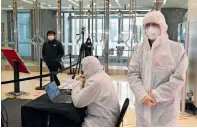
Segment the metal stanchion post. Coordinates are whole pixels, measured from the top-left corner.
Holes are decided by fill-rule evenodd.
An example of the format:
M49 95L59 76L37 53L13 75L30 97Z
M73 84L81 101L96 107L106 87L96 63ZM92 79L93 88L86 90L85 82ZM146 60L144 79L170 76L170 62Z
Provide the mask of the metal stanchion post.
M14 60L14 80L18 80L19 78L19 62L18 61L14 59L13 62ZM18 81L14 82L14 91L15 93L19 93L20 91L20 83L21 82Z
M40 60L40 88L42 88L42 57Z
M70 67L70 73L69 71L68 75L72 75L73 73L71 65L72 67L72 54L69 54Z
M50 76L50 82L53 82L54 80L54 75L51 71Z
M70 64L70 74L72 74L72 66L71 68L72 63L72 59L71 56L72 58L71 54L69 54Z
M14 92L9 92L8 94L16 96L21 96L19 95L28 94L25 92L21 92L20 89L20 82L16 80L19 80L20 76L19 75L19 67L20 69L19 65L20 66L18 61L15 59L13 60L14 64L14 81L15 79L14 86Z
M44 87L42 85L42 70L43 66L42 68L42 63L43 61L41 57L40 60L40 86L36 87L36 90L44 90Z

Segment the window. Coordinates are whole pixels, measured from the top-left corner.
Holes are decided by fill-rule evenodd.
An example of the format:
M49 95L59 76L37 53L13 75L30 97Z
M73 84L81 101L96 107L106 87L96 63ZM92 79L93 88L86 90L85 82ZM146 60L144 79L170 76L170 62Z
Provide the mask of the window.
M111 43L117 43L118 39L118 17L116 16L111 16L110 19L109 24L109 28L110 30L109 31L110 35L109 33L110 38L110 44L113 45Z
M29 12L25 13L27 12L21 12L23 13L19 13L17 14L18 24L18 34L19 50L19 54L22 56L31 56L31 27L30 18L30 14Z

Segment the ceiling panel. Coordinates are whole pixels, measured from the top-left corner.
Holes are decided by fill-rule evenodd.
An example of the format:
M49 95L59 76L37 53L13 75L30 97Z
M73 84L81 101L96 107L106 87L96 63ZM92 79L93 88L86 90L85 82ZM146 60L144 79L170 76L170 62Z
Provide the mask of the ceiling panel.
M147 10L152 8L154 4L154 0L136 0L136 5L137 10ZM180 7L185 8L186 4L187 4L187 0L166 0L166 3L164 7ZM62 9L71 9L71 5L72 6L76 9L77 8L79 8L79 1L77 0L62 0ZM125 5L128 9L129 7L128 5L130 1L131 0L110 0L111 9L112 8L119 9L120 7L120 6L118 6L117 1L118 1L121 6L121 8L122 9L124 9ZM57 0L39 0L37 1L41 2L42 7L53 9L57 9ZM31 9L33 6L32 2L36 0L18 0L18 7L22 7L21 6L26 9L26 8ZM12 0L1 0L1 7L6 8L11 5L12 7ZM104 2L104 0L95 0L98 8L103 8ZM91 7L86 5L90 5L91 0L83 0L83 7L86 9Z
M153 1L155 0L137 0L137 7L141 8L141 10L144 6L144 8L151 7L153 5ZM79 1L77 0L62 0L62 7L65 8L72 8L70 7L71 5L74 6L75 8L79 7L76 5L79 5ZM49 8L49 7L54 8L58 7L57 6L57 1L55 0L39 0L37 1L41 2L42 6ZM36 0L18 0L18 7L23 6L25 8L31 8L33 7L32 3ZM12 7L12 0L1 0L1 7L6 8L11 5ZM116 0L110 0L110 4L111 8L119 8L118 4L117 4ZM121 5L121 8L124 8L124 6L129 4L129 0L119 0L119 4ZM98 8L103 8L104 2L104 0L96 0L96 4ZM91 4L91 0L83 0L83 4L84 8L88 8L90 6L86 6Z

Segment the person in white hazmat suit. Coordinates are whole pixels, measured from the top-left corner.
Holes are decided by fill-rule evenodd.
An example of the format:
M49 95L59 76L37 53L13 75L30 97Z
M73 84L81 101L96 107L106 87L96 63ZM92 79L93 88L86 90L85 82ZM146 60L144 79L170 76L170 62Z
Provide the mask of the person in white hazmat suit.
M112 127L116 124L120 111L119 103L115 89L113 85L112 80L109 75L105 73L102 69L102 67L99 61L96 57L92 56L88 56L88 57L83 58L81 63L82 65L83 76L79 77L78 80L79 84L78 84L73 88L72 93L72 98L74 106L78 108L82 108L87 106L87 115L84 120L83 127ZM82 87L83 82L84 83L84 87L82 89ZM82 77L85 76L86 80Z
M167 25L164 17L162 13L158 11L153 11L146 14L143 21L144 35L144 42L136 47L133 54L129 64L128 78L130 87L133 92L135 96L136 124L141 127L148 126L158 127L162 126L166 126L170 127L173 126L177 126L177 123L180 112L180 97L181 90L185 83L186 76L186 72L188 65L188 58L183 47L179 43L169 40L167 33Z

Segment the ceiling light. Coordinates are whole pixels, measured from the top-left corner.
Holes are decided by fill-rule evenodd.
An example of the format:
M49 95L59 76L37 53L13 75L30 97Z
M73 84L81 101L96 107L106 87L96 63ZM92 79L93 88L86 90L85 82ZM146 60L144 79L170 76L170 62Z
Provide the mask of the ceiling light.
M73 5L68 5L71 7Z
M110 3L109 7L113 6L111 5Z
M48 5L48 7L51 7L51 5Z
M33 2L27 0L24 0L22 1L30 4L33 4Z
M86 5L89 7L91 5Z
M165 5L167 0L163 0L163 5Z
M119 0L115 0L115 1L120 8L121 6L119 2Z
M7 6L10 8L13 6L9 5Z
M96 5L96 3L93 4Z
M77 1L79 0L74 0Z
M20 6L20 8L23 8L23 6Z
M77 6L78 6L80 5L71 0L67 0Z

